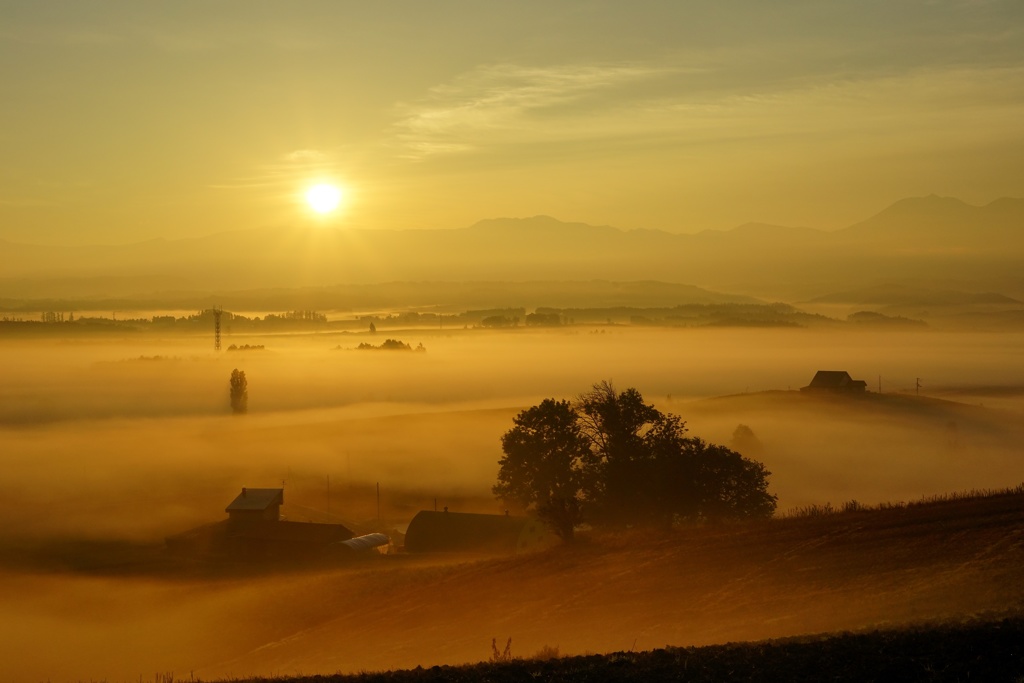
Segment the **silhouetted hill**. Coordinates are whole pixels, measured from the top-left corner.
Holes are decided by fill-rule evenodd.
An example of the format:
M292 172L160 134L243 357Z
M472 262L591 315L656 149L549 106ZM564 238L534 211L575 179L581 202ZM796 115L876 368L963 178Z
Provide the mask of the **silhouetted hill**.
M902 199L870 218L838 232L843 237L861 239L868 237L885 242L912 245L924 250L938 246L951 246L988 250L999 250L1009 246L1018 250L1024 237L1024 199L1001 198L985 206L974 206L954 198L931 195L926 197Z
M325 576L321 585L311 582L306 590L325 608L312 620L278 631L272 640L241 654L236 651L197 672L204 680L253 672L386 670L479 661L490 656L490 639L513 636L512 653L528 657L545 646L558 646L563 653L604 652L678 645L700 645L924 623L955 622L970 616L1018 608L1024 595L1019 545L1008 541L1024 531L1024 512L1020 492L987 497L943 500L934 503L774 520L762 523L680 528L670 532L597 535L572 547L559 547L537 554L444 566L421 564L412 558L390 570L347 574L341 589L336 576ZM782 669L756 680L792 680ZM298 605L309 597L292 593L288 599ZM820 680L820 669L796 680ZM706 680L728 680L724 673Z
M528 218L501 218L481 220L469 227L467 231L495 235L503 234L516 239L522 239L527 237L560 239L565 238L578 239L613 238L623 231L610 226L596 226L579 222L564 222L546 215L539 215Z
M331 230L289 227L231 231L193 239L151 241L117 246L48 247L0 242L0 297L79 296L84 287L109 293L116 279L97 287L96 277L125 278L125 294L181 289L205 292L423 281L661 281L778 300L807 299L830 292L862 288L886 279L937 279L954 273L974 289L1024 297L1024 275L1019 267L1024 254L1024 199L1001 199L981 208L935 196L902 200L865 221L836 232L750 223L732 230L682 234L563 222L548 216L484 220L464 229L377 231L352 228Z

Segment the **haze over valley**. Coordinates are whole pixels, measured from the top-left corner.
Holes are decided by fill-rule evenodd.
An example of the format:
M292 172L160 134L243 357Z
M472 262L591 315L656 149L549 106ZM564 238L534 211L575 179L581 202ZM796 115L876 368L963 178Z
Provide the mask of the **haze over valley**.
M0 526L0 680L12 682L219 680L413 669L408 675L586 677L591 654L631 680L689 680L701 660L686 647L751 642L710 651L723 672L742 671L743 651L775 655L800 646L832 659L816 676L860 681L898 670L935 680L1024 679L1017 651L998 637L1024 629L1024 20L1018 0L675 3L354 3L342 1L161 3L12 1L0 5ZM752 668L766 680L798 680L797 663L786 668ZM849 643L892 659L872 671ZM638 663L647 657L663 668L651 679ZM931 643L931 659L908 642Z
M208 300L211 295L254 307L260 294L281 300L279 289L304 289L292 294L291 302L314 300L319 308L343 308L374 303L372 284L402 282L473 282L473 286L426 296L385 299L390 306L494 305L581 306L588 302L558 296L558 282L600 279L617 282L654 281L699 287L771 301L826 299L844 303L895 304L899 287L989 295L976 303L1013 303L1010 298L1024 298L1024 283L1018 267L1024 252L1019 226L1024 219L1024 200L1001 199L984 206L972 206L955 199L931 196L901 200L864 221L836 231L749 224L730 230L677 234L654 230L627 230L560 221L550 217L484 220L463 229L382 231L335 228L318 231L272 228L240 230L187 239L150 241L113 246L49 247L8 242L0 254L4 275L0 282L0 300L6 308L27 307L32 300L63 301L81 309L97 299L175 308ZM527 302L481 300L479 282L549 282L550 297L534 291ZM626 305L650 305L639 297L617 302ZM592 305L609 306L608 298L597 297ZM878 291L885 284L896 292ZM916 301L932 303L925 295Z

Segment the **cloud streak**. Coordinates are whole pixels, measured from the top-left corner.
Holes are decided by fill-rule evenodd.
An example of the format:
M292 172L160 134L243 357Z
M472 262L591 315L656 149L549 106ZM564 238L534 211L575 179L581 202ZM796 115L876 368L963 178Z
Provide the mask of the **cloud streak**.
M446 84L434 87L421 102L400 106L400 120L393 126L407 158L422 159L430 156L480 150L498 141L534 140L545 138L545 122L556 127L558 136L567 134L561 123L568 117L586 117L596 107L607 107L608 102L630 86L666 77L677 70L653 66L629 65L594 65L539 67L500 64L481 67Z
M401 156L415 160L457 155L485 154L516 147L543 147L536 153L545 154L583 142L615 144L628 141L667 146L728 144L740 140L794 139L815 140L825 138L847 145L869 136L888 136L898 145L928 135L945 136L951 141L961 138L1021 137L1013 118L1024 112L1024 67L937 67L878 72L859 77L825 73L792 81L729 83L731 69L724 65L697 68L634 64L537 68L505 64L482 67L434 88L419 102L403 105L393 130Z

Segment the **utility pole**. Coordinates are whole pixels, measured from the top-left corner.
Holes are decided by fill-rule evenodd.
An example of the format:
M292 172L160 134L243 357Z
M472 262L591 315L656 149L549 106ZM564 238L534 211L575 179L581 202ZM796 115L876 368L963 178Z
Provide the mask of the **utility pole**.
M882 379L880 374L878 377L878 393L881 394L882 392Z
M377 505L377 517L379 523L381 518L380 507L380 486L378 481L376 485Z
M326 480L327 482L327 517L328 523L330 520L330 478L328 473Z
M921 386L921 381L919 377L916 380L915 391L917 396L918 395L919 396Z

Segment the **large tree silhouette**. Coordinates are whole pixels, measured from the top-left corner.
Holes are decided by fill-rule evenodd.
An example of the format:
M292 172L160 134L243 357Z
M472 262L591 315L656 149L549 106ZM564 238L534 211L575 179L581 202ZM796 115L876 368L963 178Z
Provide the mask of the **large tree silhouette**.
M574 529L582 520L583 475L592 459L589 441L582 433L577 413L568 402L545 399L542 403L519 413L514 420L514 426L502 438L503 456L499 462L498 482L493 488L494 493L504 500L514 501L535 512L562 540L571 541L574 537Z
M571 540L574 527L584 519L596 525L673 524L685 521L707 521L767 517L774 513L777 498L768 492L768 470L760 463L746 458L731 449L686 435L686 425L679 416L663 413L647 403L634 387L618 393L610 382L600 382L571 403L549 399L517 415L513 428L502 437L503 451L495 494L535 510L562 539Z

